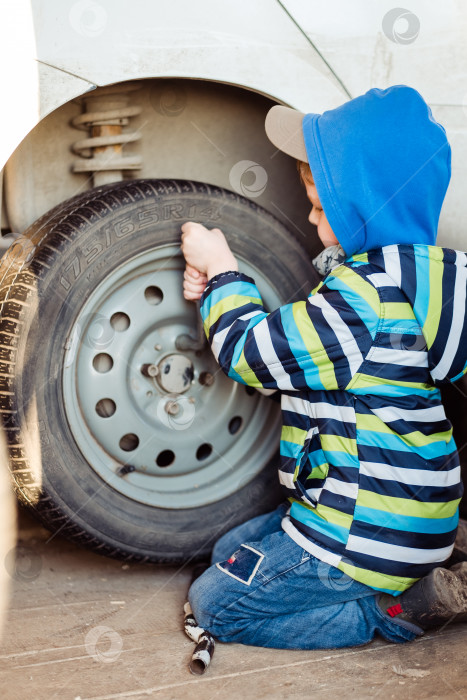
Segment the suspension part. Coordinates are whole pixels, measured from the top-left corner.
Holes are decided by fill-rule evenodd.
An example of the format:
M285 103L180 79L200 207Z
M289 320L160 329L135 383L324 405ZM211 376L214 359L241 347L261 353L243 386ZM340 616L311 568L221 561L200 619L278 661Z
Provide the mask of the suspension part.
M93 94L85 97L83 101L85 111L73 119L71 123L75 128L89 132L89 137L75 142L72 147L73 152L81 158L73 162L72 170L76 173L92 173L94 187L122 180L124 171L142 169L142 157L138 155L123 155L123 146L141 139L139 132L123 132L122 127L127 126L131 118L140 114L143 109L139 106L129 106L129 93L141 88L140 82L126 85L100 88Z

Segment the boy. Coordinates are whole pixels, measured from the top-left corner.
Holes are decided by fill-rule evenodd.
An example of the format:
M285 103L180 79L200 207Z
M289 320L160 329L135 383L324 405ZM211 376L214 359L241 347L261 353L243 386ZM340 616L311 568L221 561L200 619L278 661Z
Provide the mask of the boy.
M466 254L434 247L440 210L450 178L450 148L445 133L418 92L403 85L383 90L375 89L323 114L305 114L277 105L266 115L266 133L275 146L297 159L312 209L309 218L325 247L317 262L325 278L308 298L266 314L253 280L241 273L222 233L188 221L182 228L182 248L187 264L183 293L187 299L201 299L201 310L208 338L220 366L231 378L254 387L280 390L283 421L279 477L289 500L272 513L260 516L223 535L214 548L211 567L191 585L189 599L197 622L219 640L279 648L325 648L358 645L370 641L377 632L394 643L411 640L428 628L456 619L467 619L467 562L443 569L452 552L458 521L458 504L462 494L458 457L437 384L455 380L467 371Z

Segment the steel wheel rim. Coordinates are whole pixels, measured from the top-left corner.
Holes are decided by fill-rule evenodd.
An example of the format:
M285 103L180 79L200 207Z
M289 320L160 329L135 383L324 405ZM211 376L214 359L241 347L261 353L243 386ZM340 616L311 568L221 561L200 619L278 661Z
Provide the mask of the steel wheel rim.
M183 300L181 289L184 263L177 246L162 246L135 256L115 269L94 289L75 318L65 353L62 377L64 405L68 423L78 447L91 468L111 487L132 500L155 507L178 509L204 506L230 496L258 474L277 450L280 418L277 405L258 393L228 379L219 369L209 347L200 352L176 350L175 337L194 331L197 312L194 303ZM266 304L272 309L280 304L280 299L270 282L248 263L243 262L240 269L255 277ZM171 363L194 378L183 391L171 391L172 384L163 382L159 375ZM142 373L142 366L156 366L160 373L155 378ZM200 382L203 371L215 377L212 385ZM174 402L179 408L175 416L171 413ZM181 389L176 373L174 387Z

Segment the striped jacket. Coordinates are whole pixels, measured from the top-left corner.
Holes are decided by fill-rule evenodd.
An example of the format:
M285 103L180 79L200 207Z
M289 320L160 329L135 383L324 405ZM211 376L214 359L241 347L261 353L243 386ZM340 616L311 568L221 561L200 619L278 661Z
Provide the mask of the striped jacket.
M462 488L458 456L450 422L446 419L438 384L459 378L467 369L467 327L466 318L467 256L463 253L426 245L395 245L353 256L331 271L306 300L286 305L267 314L254 281L242 273L226 272L211 279L201 300L201 311L207 336L222 370L234 380L256 388L280 389L283 420L279 479L292 506L282 528L309 553L373 588L397 595L450 556L455 539Z

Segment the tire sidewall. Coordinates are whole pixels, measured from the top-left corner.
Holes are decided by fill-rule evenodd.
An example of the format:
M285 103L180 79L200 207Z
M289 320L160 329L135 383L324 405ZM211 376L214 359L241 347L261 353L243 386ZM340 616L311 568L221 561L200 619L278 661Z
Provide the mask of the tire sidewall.
M248 484L232 495L213 504L196 508L171 510L152 507L132 500L107 485L82 457L69 427L64 405L62 379L64 350L77 316L87 297L112 271L137 255L155 247L180 245L180 225L187 220L203 221L209 228L219 227L224 231L234 252L268 274L286 302L297 295L310 275L300 264L303 255L299 247L295 250L283 227L275 219L247 201L218 189L175 187L173 193L157 186L146 189L140 199L120 193L112 209L112 190L96 194L94 201L79 205L76 211L67 213L38 246L36 258L40 260L49 257L50 269L38 278L37 309L31 308L20 337L17 385L18 413L23 432L27 430L30 459L42 465L41 490L58 510L57 523L64 533L71 529L84 532L97 543L105 543L110 554L163 561L180 561L190 555L196 558L208 552L217 538L233 526L273 507L280 498L277 482L276 460L272 460ZM110 208L109 212L101 207L103 200ZM40 456L31 453L40 449Z

